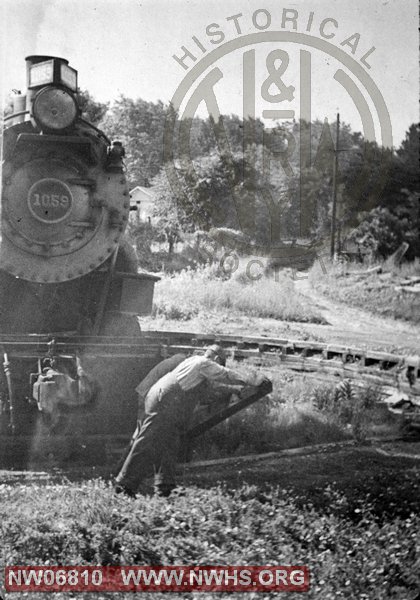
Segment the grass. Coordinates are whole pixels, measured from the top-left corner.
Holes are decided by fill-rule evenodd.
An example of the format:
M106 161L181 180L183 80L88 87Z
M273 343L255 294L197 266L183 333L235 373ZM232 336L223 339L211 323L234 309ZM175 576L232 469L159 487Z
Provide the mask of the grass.
M5 565L267 565L295 564L308 566L311 573L311 589L304 597L314 600L385 600L414 599L420 584L420 571L416 554L420 529L420 514L418 469L408 468L402 460L398 472L379 470L376 463L356 479L349 463L341 458L334 459L334 479L347 469L346 484L328 485L320 456L317 463L321 476L316 483L302 484L308 474L319 473L305 455L299 463L293 462L293 472L298 474L300 486L284 489L285 464L277 461L273 466L284 487L269 485L274 473L264 474L260 466L249 475L253 485L242 483L234 465L225 486L217 485L210 479L206 489L189 485L167 500L146 496L134 500L114 495L110 484L100 479L86 481L19 485L0 484L0 583ZM322 385L291 372L274 370L269 374L274 383L272 395L214 430L211 437L200 441L200 458L274 449L270 445L284 448L346 438L359 417L369 419L376 390L359 393L345 385ZM195 593L194 598L217 600L221 594ZM235 367L248 373L253 367L243 364ZM50 600L50 594L37 594L37 600ZM240 594L241 599L255 599L254 594ZM65 600L69 594L55 594L56 600ZM121 600L128 595L115 593L112 598ZM169 594L155 594L156 598L166 600ZM13 594L17 600L27 596Z
M290 371L273 369L269 372L265 369L273 384L273 392L269 395L211 430L195 442L192 458L197 461L227 456L237 456L339 441L353 438L358 442L364 442L367 437L389 435L397 430L398 424L394 416L389 413L384 406L377 403L383 397L377 388L356 389L346 380L335 383L321 383L302 374L297 375ZM251 375L253 367L227 363L233 368Z
M348 275L348 272L354 273L361 272L367 269L366 265L360 265L351 263L329 263L325 265L327 273L323 271L318 263L314 264L309 275L311 283L315 289L337 301L359 307L376 314L408 321L415 324L420 324L420 295L401 292L394 289L404 278L412 276L420 276L420 262L418 259L411 263L403 263L400 267L392 265L388 260L381 263L382 273L374 273L366 276Z
M281 406L275 398L267 398L259 401L249 408L221 424L200 438L195 445L193 458L199 460L215 458L226 456L239 456L251 453L258 453L337 441L349 438L349 433L334 420L316 410L309 400L295 404L290 402Z
M230 277L225 276L215 265L207 265L193 269L187 269L171 276L165 276L155 287L155 297L154 316L163 316L169 319L188 320L196 316L213 312L244 314L251 317L263 317L289 321L323 323L323 319L317 311L307 306L305 298L296 291L290 278L280 275L276 280L263 276L257 281L251 281L244 271L239 271Z
M190 487L168 499L141 497L134 500L114 496L110 485L100 480L77 483L14 486L0 485L0 511L2 538L0 549L0 565L183 565L277 565L286 564L307 565L311 572L311 589L304 597L314 600L366 599L373 600L413 599L420 585L420 572L416 550L420 533L419 500L419 484L410 472L402 473L397 480L379 478L366 482L366 487L345 492L329 486L298 494L276 488L260 488L248 485L232 490L221 487L202 489ZM193 597L206 599L221 598L220 593L197 594ZM47 600L52 595L38 593L36 598ZM54 594L57 600L68 598L68 594ZM241 594L240 598L253 599L255 594ZM117 600L128 596L116 593L111 596ZM155 598L167 598L169 594L154 594ZM23 594L13 594L17 600L27 596Z

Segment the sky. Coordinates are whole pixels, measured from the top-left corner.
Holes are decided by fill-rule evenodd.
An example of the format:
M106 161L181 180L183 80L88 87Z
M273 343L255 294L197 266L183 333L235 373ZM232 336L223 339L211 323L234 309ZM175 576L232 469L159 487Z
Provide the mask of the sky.
M350 64L345 65L323 50L284 41L265 42L262 37L252 45L232 50L217 58L209 58L211 51L223 54L222 46L248 34L293 31L315 37L347 54L373 81L383 99L391 120L393 145L398 146L410 124L418 120L418 44L416 0L297 0L287 3L264 0L0 0L1 28L0 87L3 98L13 89L25 89L25 55L44 54L66 57L79 74L79 85L101 101L111 101L121 95L153 101L169 102L185 77L191 77L182 101L183 108L199 82L216 66L223 75L214 88L220 112L243 115L243 63L251 57L255 62L255 78L252 95L255 99L255 115L261 116L263 110L293 109L297 119L300 113L302 52L311 53L311 95L312 117L334 121L336 112L358 132L363 126L360 113L347 90L333 78L339 68L351 78L363 96L372 116L376 138L379 142L382 132L377 107ZM185 59L186 70L172 56L182 57L184 45L198 60ZM208 68L192 72L201 58L208 58ZM221 34L206 35L206 26L216 24L211 31L222 31L225 40L220 43ZM207 107L202 101L198 107L198 114L206 116ZM292 101L285 97L284 88L294 88ZM323 34L335 37L322 38L319 25L325 19ZM263 94L263 84L272 73L274 83L268 82ZM366 58L369 68L360 59L373 48Z

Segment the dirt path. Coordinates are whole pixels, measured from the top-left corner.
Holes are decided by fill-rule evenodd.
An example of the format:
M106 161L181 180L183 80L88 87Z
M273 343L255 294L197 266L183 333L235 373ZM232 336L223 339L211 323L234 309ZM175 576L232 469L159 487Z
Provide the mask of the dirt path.
M301 491L315 487L322 487L332 484L344 489L365 485L372 477L395 478L409 473L414 482L418 482L420 471L420 443L388 442L362 446L350 443L327 444L323 445L282 451L265 455L233 458L225 459L221 461L209 461L185 466L180 478L184 485L210 486L221 481L229 487L238 487L244 483L263 486L267 483Z
M294 282L296 288L303 297L325 320L324 324L312 323L288 322L270 318L258 318L236 313L212 313L201 315L187 321L169 320L162 318L145 318L140 321L143 330L158 330L196 332L216 334L276 337L286 339L310 340L356 347L363 349L371 349L409 354L420 354L420 327L401 321L374 315L361 309L334 302L313 290L307 278L303 278ZM301 277L306 275L301 273Z
M178 483L185 486L196 485L200 487L209 487L223 483L229 487L239 487L245 483L252 485L279 485L284 488L291 488L302 491L306 489L334 484L343 489L366 485L369 480L376 477L397 479L401 476L409 476L417 487L420 474L420 442L377 441L373 444L359 446L353 442L343 442L292 449L260 455L252 455L178 465ZM83 467L85 468L58 469L53 472L37 471L16 471L0 470L0 484L15 485L48 485L52 483L76 482L99 477L108 479L111 471L104 467ZM143 491L148 494L151 490L151 486L145 484Z
M372 348L409 351L416 354L420 354L420 327L401 321L374 315L361 309L335 302L319 293L311 287L309 280L306 278L295 281L295 287L302 295L306 297L313 307L317 309L328 323L327 325L308 324L307 330L313 331L315 335L324 334L328 331L329 341L336 341L347 345L364 346Z

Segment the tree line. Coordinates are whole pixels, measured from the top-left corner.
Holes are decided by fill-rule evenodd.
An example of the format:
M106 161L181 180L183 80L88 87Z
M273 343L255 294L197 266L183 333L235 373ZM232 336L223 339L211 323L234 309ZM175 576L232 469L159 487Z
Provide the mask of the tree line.
M331 225L331 218L335 125L316 120L311 123L286 122L269 128L260 120L242 119L235 115L222 116L217 124L212 118L195 118L182 124L170 105L121 96L110 105L97 102L86 90L78 95L83 113L91 122L104 130L110 138L122 141L126 150L126 167L130 187L152 186L155 199L153 232L139 232L149 239L165 239L172 250L175 241L192 232L223 228L242 233L251 243L270 247L284 240L304 239L311 241L327 236ZM365 140L346 123L340 127L340 146L337 185L339 234L341 225L341 242L346 237L362 248L384 258L395 251L405 240L409 245L406 258L420 257L419 224L419 124L411 125L399 147L392 151ZM168 118L174 120L179 136L177 157L171 168L176 181L176 190L165 163L164 144L165 124ZM179 150L185 131L188 138L186 148ZM304 154L311 156L304 165L301 160ZM309 141L301 147L301 138Z
M190 122L176 123L188 133L188 157L179 152L175 170L178 188L174 190L164 164L164 128L170 105L121 96L100 118L100 124L110 136L117 137L124 143L127 155L127 169L130 185L152 186L156 200L154 211L157 235L167 239L169 247L186 233L222 227L241 232L254 244L271 245L283 239L296 239L302 236L301 209L304 201L306 226L303 236L310 240L326 236L330 230L335 128L335 124L318 121L303 125L310 130L310 165L301 166L300 123L291 121L267 129L261 120L242 119L235 115L225 115L216 124L212 118L195 118ZM409 243L407 258L420 257L419 226L419 125L412 124L399 147L393 151L364 140L362 135L344 123L340 129L339 169L337 176L338 202L338 223L342 225L342 236L352 240L360 247L384 257L395 251L404 240Z

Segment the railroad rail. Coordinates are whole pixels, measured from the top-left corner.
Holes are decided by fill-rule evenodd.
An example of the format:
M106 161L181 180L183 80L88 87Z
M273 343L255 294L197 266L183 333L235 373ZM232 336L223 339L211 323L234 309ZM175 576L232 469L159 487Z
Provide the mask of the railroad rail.
M420 404L420 355L404 355L368 350L340 345L298 340L258 337L182 333L178 332L146 332L155 340L161 338L163 352L169 355L180 351L191 352L208 344L217 343L230 350L235 360L247 360L258 366L285 368L321 378L344 378L354 380L355 384L369 384L381 386L385 393L392 393L396 389L418 398Z
M319 379L350 379L356 385L375 385L381 387L385 394L392 394L396 390L409 395L420 407L420 356L383 352L320 342L276 338L162 331L144 331L139 337L112 337L102 336L86 337L62 334L52 335L0 335L0 346L9 359L19 359L38 358L52 353L58 356L73 356L77 354L90 357L139 358L164 358L180 352L190 353L202 351L206 345L217 343L230 352L233 359L237 361L247 361L257 366L273 369L284 368L303 373Z
M152 364L180 352L188 354L203 352L207 345L217 343L229 352L233 360L264 368L269 374L283 369L301 373L307 377L335 382L348 378L355 387L373 386L380 389L382 398L395 406L395 398L402 398L401 412L411 428L418 430L420 423L420 357L416 355L405 355L309 341L276 338L162 331L145 331L135 337L113 337L107 336L75 337L73 332L44 335L34 334L0 335L0 344L4 357L4 369L7 377L9 365L20 361L39 361L48 356L71 358L79 357L93 359L148 359ZM193 439L219 423L270 393L272 389L268 381L266 386L245 389L235 401L216 413L208 414L189 431L184 441L183 456L188 457ZM112 460L121 455L122 449L129 439L127 435L105 435L91 434L89 441L100 439ZM9 410L11 420L13 426L13 410ZM56 443L60 446L60 436L56 436ZM0 448L0 457L6 450ZM8 443L7 439L2 439L3 445ZM20 435L23 446L26 441Z

